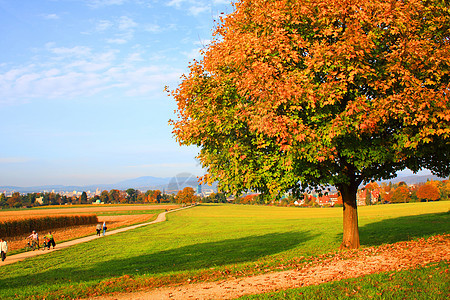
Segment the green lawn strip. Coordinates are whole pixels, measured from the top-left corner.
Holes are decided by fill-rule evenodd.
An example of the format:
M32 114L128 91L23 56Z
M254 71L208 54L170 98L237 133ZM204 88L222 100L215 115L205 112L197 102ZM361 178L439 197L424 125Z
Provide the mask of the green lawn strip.
M386 272L375 274L323 284L263 294L244 296L237 299L241 300L260 299L369 299L421 299L425 300L434 299L449 299L450 295L450 286L449 261L441 261L443 262L429 264L429 266L395 272Z
M115 211L107 212L109 211L103 212L97 212L96 215L99 216L107 216L126 215L132 215L151 214L158 214L165 211L164 209L155 209L151 210L131 210Z
M305 261L304 257L313 257L336 251L340 244L340 235L342 231L342 210L333 208L311 209L234 205L202 205L191 209L180 211L167 215L168 221L109 236L63 250L36 257L14 264L0 267L0 299L39 297L49 299L65 297L78 297L134 289L147 286L160 286L251 275L275 270L294 268ZM433 220L435 226L433 231L425 230L423 236L446 233L449 227L448 206L437 203L422 206L410 205L405 207L403 215L395 210L391 213L389 206L369 207L360 211L361 229L384 230L383 222L392 222L392 218L408 218L406 222L401 221L399 226L405 227L399 233L398 242L406 238L401 232L426 227L424 223ZM370 246L374 243L372 239L363 238L361 244ZM420 230L413 236L420 238ZM425 219L423 213L431 214Z

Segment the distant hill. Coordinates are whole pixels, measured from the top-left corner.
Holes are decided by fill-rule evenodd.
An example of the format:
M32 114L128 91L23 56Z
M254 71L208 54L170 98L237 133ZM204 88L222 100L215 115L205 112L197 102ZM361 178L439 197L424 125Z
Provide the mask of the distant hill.
M388 182L392 182L393 184L398 183L403 181L404 182L409 185L421 183L426 182L430 180L436 181L439 180L444 180L448 178L441 178L437 176L430 174L428 175L416 175L402 176L394 178L389 180L384 180L377 183L385 182L388 183Z
M198 178L189 173L181 173L174 177L162 178L161 177L145 176L126 180L111 184L99 184L80 186L49 185L27 187L9 186L0 186L0 192L6 191L8 193L13 192L28 193L48 191L54 190L55 192L66 191L95 191L96 189L105 190L117 189L124 190L131 188L137 189L142 191L159 189L158 190L169 192L176 192L186 187L191 187L196 189L198 185ZM214 188L217 191L217 184Z
M118 182L114 184L100 184L81 186L48 185L28 187L6 186L0 186L0 192L6 191L8 193L12 192L29 193L46 191L50 191L54 190L55 192L68 191L95 191L96 189L105 190L117 189L124 190L131 188L137 189L143 191L156 189L170 193L176 193L177 191L187 187L197 188L198 182L196 177L189 173L181 173L174 177L163 178L159 177L145 176ZM378 183L385 182L397 183L402 181L410 185L415 184L429 180L443 180L446 178L440 178L431 174L429 175L414 175L402 176L391 179L378 182ZM217 192L217 184L214 184L212 187L204 186L203 189L211 189Z

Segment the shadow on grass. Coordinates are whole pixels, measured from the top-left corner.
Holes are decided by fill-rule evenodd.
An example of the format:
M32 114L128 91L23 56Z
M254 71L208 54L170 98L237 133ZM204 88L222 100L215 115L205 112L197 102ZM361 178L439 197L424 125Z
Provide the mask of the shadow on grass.
M284 233L275 233L258 236L253 236L237 239L232 239L214 242L191 245L150 254L141 255L98 263L92 263L91 267L75 266L68 268L61 268L28 274L10 278L0 278L0 295L8 289L15 289L26 286L50 286L54 284L62 284L69 281L73 284L90 280L100 280L120 276L124 274L156 274L185 271L190 271L238 263L255 261L262 257L285 251L303 244L315 236L307 232L292 231ZM121 245L117 249L125 246Z
M361 227L359 231L360 235L360 243L364 246L377 246L382 244L399 242L418 238L427 237L433 235L446 233L450 233L450 212L444 212L446 213L422 214L423 215L408 216L384 220L379 222L371 223ZM340 240L342 240L342 235L340 235Z

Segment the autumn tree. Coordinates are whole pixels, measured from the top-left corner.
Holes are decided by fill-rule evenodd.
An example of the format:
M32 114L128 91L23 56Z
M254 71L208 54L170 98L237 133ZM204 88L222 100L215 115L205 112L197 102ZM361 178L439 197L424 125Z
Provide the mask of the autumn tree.
M136 203L145 203L147 200L147 196L146 198L145 193L138 193L136 200Z
M434 201L440 199L440 192L438 188L434 185L430 183L427 182L426 184L420 186L417 191L416 194L417 198L421 200L425 200L428 202L429 200Z
M162 195L160 190L147 190L146 194L145 192L147 202L160 203Z
M21 206L21 196L19 192L14 192L11 196L7 198L7 202L9 206L10 207L16 207L16 208Z
M100 195L100 199L102 203L107 203L111 201L110 198L110 194L107 190L103 190Z
M152 200L157 203L160 203L161 201L161 191L159 190L154 190L153 193Z
M4 206L8 205L7 202L7 201L6 197L4 193L0 193L0 207L4 207Z
M450 180L444 180L442 185L441 194L442 196L442 193L444 197L442 198L447 199L448 199L450 194Z
M86 204L88 201L87 193L84 191L83 191L79 199L79 204Z
M191 187L186 187L182 190L178 191L178 192L176 196L176 202L179 203L192 203L197 201L199 197L195 196L195 192L193 188Z
M112 203L119 203L120 201L120 191L116 189L111 189L113 190L110 190L109 194L109 198Z
M391 199L391 202L394 203L405 203L409 202L410 198L410 191L406 185L399 185L393 192Z
M132 203L136 202L137 197L139 193L139 191L135 189L131 188L130 188L126 190L127 196L127 201L128 203Z
M189 73L172 93L178 105L178 118L171 121L176 138L182 145L196 145L200 147L198 158L207 171L202 182L219 181L220 190L236 194L252 190L278 197L288 189L297 194L306 190L316 190L327 185L335 185L343 198L343 248L359 248L359 239L356 195L359 184L394 177L397 171L408 168L415 172L424 167L441 176L450 175L449 151L450 121L449 99L450 57L450 14L446 2L441 0L382 1L346 0L238 0L233 12L218 22L213 41L204 49L202 59L191 64Z

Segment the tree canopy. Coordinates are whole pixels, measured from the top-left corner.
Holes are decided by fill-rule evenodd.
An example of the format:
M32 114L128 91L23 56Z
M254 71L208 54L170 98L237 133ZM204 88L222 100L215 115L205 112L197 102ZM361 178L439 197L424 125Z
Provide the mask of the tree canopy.
M200 147L199 160L208 171L203 180L208 182L219 181L222 190L237 193L249 190L257 190L275 197L288 190L299 192L328 185L335 185L344 199L344 247L359 247L356 208L356 190L361 183L394 177L397 171L408 168L414 171L426 168L441 176L450 175L450 106L449 101L450 83L450 12L446 1L438 0L383 1L345 0L241 0L236 2L234 12L220 19L212 43L204 49L202 61L193 61L189 71L173 94L178 106L178 119L171 121L177 141L185 145L196 145Z
M434 201L440 199L440 192L438 188L434 185L430 183L426 183L426 184L420 186L417 191L416 194L418 199L427 201L429 200Z

